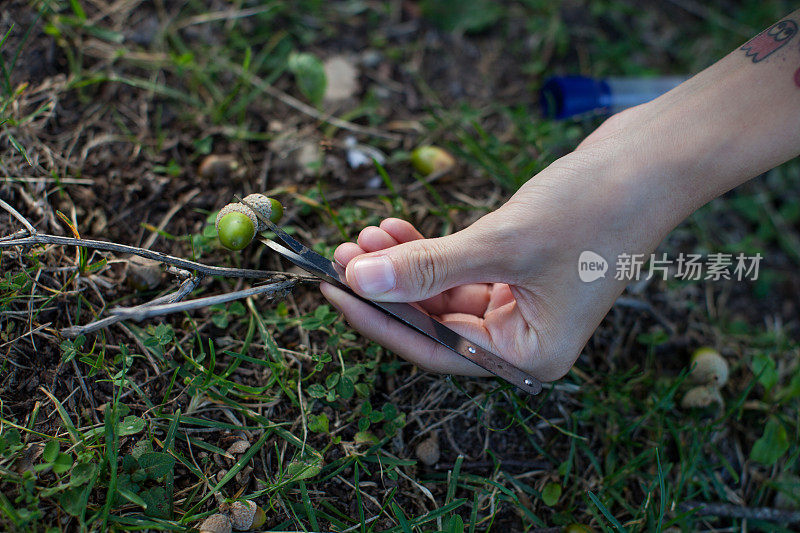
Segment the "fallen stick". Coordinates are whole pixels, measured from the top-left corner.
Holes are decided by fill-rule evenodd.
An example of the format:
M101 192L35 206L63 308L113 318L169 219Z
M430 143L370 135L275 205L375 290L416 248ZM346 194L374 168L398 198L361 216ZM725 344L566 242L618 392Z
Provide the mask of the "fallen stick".
M711 516L750 519L755 520L759 520L783 524L787 524L800 523L800 511L791 511L765 507L745 507L737 505L725 503L708 503L696 501L687 501L679 504L678 508L682 511L697 511L697 515L704 516Z
M316 279L311 276L290 274L285 272L256 270L211 266L169 255L137 247L110 242L59 236L37 233L31 236L6 240L0 240L0 248L6 248L14 246L28 246L40 244L51 244L82 247L115 252L132 254L200 273L207 275L214 275L226 277L263 279L279 276L285 279Z

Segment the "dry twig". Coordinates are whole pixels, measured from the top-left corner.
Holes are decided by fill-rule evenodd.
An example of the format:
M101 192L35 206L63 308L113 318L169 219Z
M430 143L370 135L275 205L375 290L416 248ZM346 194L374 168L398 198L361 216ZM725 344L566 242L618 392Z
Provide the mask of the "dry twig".
M0 238L0 249L18 246L29 246L43 244L50 244L72 246L136 255L184 269L195 271L198 275L191 276L183 282L177 291L141 305L128 308L120 308L113 311L113 315L82 326L75 326L62 329L61 334L67 337L75 337L102 329L126 319L141 320L149 317L190 310L247 297L257 294L271 293L273 296L288 291L299 282L316 280L314 277L274 271L266 271L210 266L147 249L155 239L149 239L143 248L102 241L65 237L38 233L29 221L10 205L0 198L0 207L16 218L27 229L9 236ZM178 302L194 290L205 275L214 275L238 278L266 279L271 278L273 283L221 295L197 299L186 302ZM178 209L172 208L161 221L161 228L165 225ZM184 203L198 193L196 188L184 195Z
M686 511L695 510L699 516L711 516L737 518L759 520L782 524L789 524L800 523L800 511L791 511L765 507L745 507L737 505L725 503L707 503L696 501L687 501L679 504L680 511Z
M65 337L72 338L90 333L110 326L125 319L125 315L114 315L90 323L82 326L75 326L62 329L60 333ZM177 302L193 291L202 279L202 277L192 277L185 280L175 292L168 294L136 307L130 309L149 307L161 304Z
M301 280L307 280L316 279L311 276L293 274L282 272L232 268L207 265L158 252L152 251L137 247L102 241L65 237L47 234L37 234L26 237L0 241L0 248L6 248L14 246L28 246L40 244L51 244L82 247L121 253L127 253L143 257L189 270L193 270L200 274L239 278L266 279L278 276Z
M196 299L184 302L169 303L157 305L145 305L127 308L118 308L110 311L116 316L139 321L156 316L197 309L248 297L254 295L267 293L273 296L286 293L300 281L296 278L277 282L223 294Z
M35 229L29 221L23 216L12 206L1 199L0 200L0 206L7 211L13 216L27 229L30 234L35 234L37 233Z

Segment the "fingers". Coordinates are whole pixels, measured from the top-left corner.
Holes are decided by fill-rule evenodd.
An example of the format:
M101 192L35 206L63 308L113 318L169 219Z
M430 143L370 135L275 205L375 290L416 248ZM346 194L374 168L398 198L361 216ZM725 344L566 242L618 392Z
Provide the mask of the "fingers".
M437 247L430 241L425 241L420 233L408 222L392 217L381 222L380 227L371 226L363 229L358 236L357 247L349 245L335 255L340 264L346 265L358 262L360 268L349 268L346 273L348 284L355 290L367 298L379 299L377 293L394 290L395 294L387 299L394 301L418 301L428 297L435 297L426 302L427 308L438 313L453 310L450 304L455 304L461 311L481 314L488 302L487 289L472 289L452 294L439 295L444 289L433 288L435 273L444 270L459 270L443 268L450 260L446 255L463 254L465 246L458 244L454 236L449 237L443 253L437 253ZM406 253L400 253L395 261L390 261L386 256L356 261L359 249L367 253L378 252L393 253L397 246L411 243L417 246ZM456 263L465 263L457 258Z
M361 247L354 243L347 242L338 246L334 252L334 260L342 266L346 266L354 257L366 253Z
M474 282L501 281L505 263L492 254L484 252L480 235L468 229L449 236L433 239L420 239L401 243L395 246L354 258L347 266L346 273L348 285L362 296L373 300L400 302L425 300L456 286Z
M491 296L491 284L472 284L456 287L426 300L420 302L421 307L430 314L439 315L450 313L465 313L477 316L482 317L487 309Z
M380 228L385 231L399 243L409 242L416 240L423 239L423 237L412 224L404 220L396 218L390 218L383 220L380 224Z
M387 232L381 228L373 226L370 226L363 229L360 233L357 240L358 245L366 252L372 252L382 250L397 245L398 241Z
M489 375L486 371L436 342L406 326L358 299L326 283L321 283L320 290L331 304L342 312L349 323L364 335L412 363L430 371L460 375L477 376ZM485 345L488 341L488 333L483 330L477 317L468 318L464 315L460 315L444 322L447 326L480 345Z
M408 222L395 218L389 218L380 223L380 227L370 226L363 229L358 236L358 244L352 243L345 243L339 246L334 254L334 258L340 265L345 266L356 257L363 254L387 249L402 243L423 239L422 235ZM454 288L420 302L421 308L430 313L437 315L447 313L465 313L483 317L491 296L491 284L473 284Z
M361 231L357 240L358 244L350 242L341 244L334 253L334 258L340 265L345 266L355 257L362 254L381 250L406 242L424 238L409 222L395 218L389 218L381 222L380 227L370 226L365 228Z
M372 252L382 250L403 243L424 238L409 222L395 218L389 218L384 220L380 223L380 227L373 226L369 226L363 229L360 233L357 240L359 246L366 252Z

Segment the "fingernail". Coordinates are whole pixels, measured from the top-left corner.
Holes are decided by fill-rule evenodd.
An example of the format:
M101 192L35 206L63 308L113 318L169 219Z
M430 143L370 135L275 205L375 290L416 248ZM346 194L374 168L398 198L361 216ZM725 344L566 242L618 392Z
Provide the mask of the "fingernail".
M386 257L369 257L353 260L353 273L359 287L364 294L375 296L384 293L394 288L395 284L395 274L391 261Z

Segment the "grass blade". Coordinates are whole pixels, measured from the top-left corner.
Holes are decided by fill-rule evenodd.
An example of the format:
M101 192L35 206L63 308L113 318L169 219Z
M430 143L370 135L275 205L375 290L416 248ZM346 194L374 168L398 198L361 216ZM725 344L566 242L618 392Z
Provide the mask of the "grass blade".
M76 428L66 410L59 400L47 390L43 387L40 387L40 390L51 399L55 406L57 411L73 441L76 444L82 441L82 437Z
M618 531L623 532L627 531L592 491L588 491L588 496L601 512Z
M658 448L656 448L656 456L658 473L658 477L660 494L659 517L657 525L657 532L661 532L665 513L666 492L663 472Z

